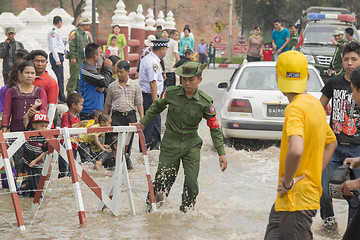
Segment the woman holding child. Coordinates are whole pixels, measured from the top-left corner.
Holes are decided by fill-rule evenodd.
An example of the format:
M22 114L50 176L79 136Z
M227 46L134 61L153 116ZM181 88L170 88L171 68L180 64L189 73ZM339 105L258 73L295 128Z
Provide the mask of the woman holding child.
M120 52L119 57L122 59L120 60L124 60L124 49L126 48L127 44L126 39L124 34L121 34L120 26L119 25L115 25L113 29L113 33L109 34L107 43L107 47L111 46L111 40L113 36L115 36L117 40L116 42L116 46L118 47L119 54Z

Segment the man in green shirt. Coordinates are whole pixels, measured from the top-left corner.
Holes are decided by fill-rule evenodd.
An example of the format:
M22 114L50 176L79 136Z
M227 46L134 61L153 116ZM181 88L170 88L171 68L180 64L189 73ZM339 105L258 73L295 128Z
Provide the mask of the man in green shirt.
M70 60L70 77L67 84L66 89L68 94L72 92L77 91L78 87L78 80L81 66L85 58L85 50L86 46L89 42L88 36L84 31L89 31L91 22L88 18L81 18L79 21L79 25L77 29L74 29L70 34L68 39L72 41L69 44L69 51L66 57Z
M158 25L157 28L156 32L157 31L155 34L156 39L161 39L162 37L162 26L160 25Z
M212 98L197 88L202 81L201 72L208 66L197 61L189 61L176 69L174 72L183 78L182 85L168 87L162 97L154 102L144 116L140 121L131 125L139 126L143 129L151 120L157 116L168 106L167 120L165 124L166 128L160 148L159 163L155 178L154 189L157 202L161 202L165 196L167 197L176 178L181 160L184 170L185 176L185 180L180 210L184 212L194 207L198 193L198 187L197 180L199 172L200 162L200 150L203 142L197 133L199 123L204 117L210 129L212 140L219 156L221 170L225 171L227 165L221 129L217 120ZM149 208L151 207L149 198L147 202Z
M343 70L342 57L343 48L344 46L347 42L344 38L344 32L341 28L334 30L334 31L333 35L335 39L330 38L330 39L333 43L335 46L335 51L331 62L328 71L328 76L332 76L333 71L336 76L339 75L344 75L345 71Z
M288 29L290 33L290 39L289 46L289 50L296 50L295 48L298 42L298 35L296 31L296 29L294 25L289 25Z

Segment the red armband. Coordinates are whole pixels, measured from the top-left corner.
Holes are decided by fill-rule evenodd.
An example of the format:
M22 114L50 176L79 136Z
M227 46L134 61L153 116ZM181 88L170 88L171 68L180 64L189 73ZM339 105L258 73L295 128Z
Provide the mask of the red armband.
M208 126L211 130L219 127L220 126L217 120L216 115L215 117L208 119L207 120L207 124Z

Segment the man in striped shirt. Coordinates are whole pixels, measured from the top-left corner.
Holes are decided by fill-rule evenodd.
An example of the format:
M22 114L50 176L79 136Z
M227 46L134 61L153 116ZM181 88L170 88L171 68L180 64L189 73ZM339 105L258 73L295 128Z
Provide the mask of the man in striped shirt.
M109 85L104 106L104 112L109 113L112 109L112 126L127 126L131 123L137 122L136 112L136 108L141 119L144 115L143 103L143 99L141 90L140 86L136 81L129 79L129 74L130 64L126 61L122 61L117 64L117 71L118 81L114 81ZM128 169L133 169L133 167L130 159L131 147L133 139L132 135L127 152L126 157L127 165Z

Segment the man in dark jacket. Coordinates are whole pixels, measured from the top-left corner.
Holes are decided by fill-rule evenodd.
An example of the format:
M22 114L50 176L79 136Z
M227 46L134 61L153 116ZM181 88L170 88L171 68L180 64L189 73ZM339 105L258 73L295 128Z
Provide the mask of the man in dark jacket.
M16 54L19 49L24 49L24 47L22 43L14 40L16 39L14 38L16 33L14 28L12 27L7 27L5 31L5 35L8 36L6 40L0 44L0 56L3 60L3 72L4 84L7 84L9 78L9 74L13 65L13 64L17 59Z
M103 110L104 102L104 89L108 86L111 81L112 75L112 64L111 60L107 59L104 62L104 71L101 75L97 70L95 66L99 59L100 54L99 51L99 44L91 43L86 46L85 51L85 59L81 67L78 83L78 93L83 96L84 100L82 112L81 111L80 116L81 120L88 120L92 118L92 114L95 109L99 109Z

